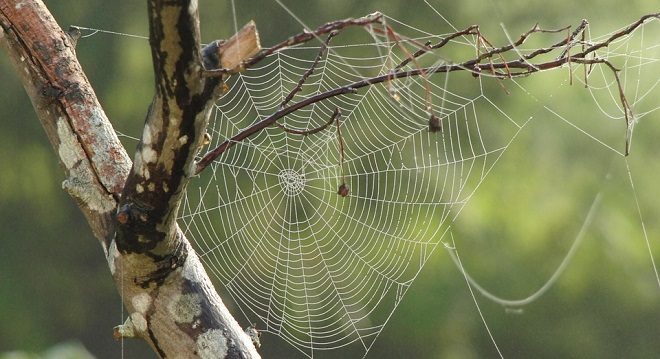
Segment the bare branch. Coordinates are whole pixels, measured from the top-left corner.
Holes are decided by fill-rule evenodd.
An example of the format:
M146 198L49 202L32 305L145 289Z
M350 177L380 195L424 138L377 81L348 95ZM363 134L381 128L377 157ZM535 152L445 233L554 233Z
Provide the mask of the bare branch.
M583 57L589 54L594 52L599 49L607 46L619 38L626 35L630 34L649 19L660 19L660 12L656 13L648 14L642 17L638 20L617 32L613 34L607 39L591 46L579 54L575 55L577 57Z
M100 241L105 252L114 234L114 211L131 163L129 158L110 124L77 60L71 38L62 31L43 3L31 2L20 7L14 6L13 2L1 1L0 6L0 44L5 49L22 81L40 121L55 151L58 155L67 178L61 185L76 201L89 223L93 233Z
M314 96L277 111L273 114L263 120L256 123L229 139L225 141L217 147L209 152L201 159L197 162L197 166L195 170L195 174L199 173L217 158L221 154L236 144L269 126L285 116L297 110L305 107L313 103L337 96L352 93L356 93L357 89L349 87L342 87L323 93ZM380 82L384 82L390 78L384 75ZM369 85L365 83L361 87Z
M204 140L204 135L214 101L222 88L222 78L204 76L196 0L149 0L148 7L151 51L155 77L155 96L150 106L141 140L138 144L133 166L124 187L117 215L116 251L120 260L112 259L118 271L130 270L126 276L121 276L119 281L125 295L132 299L124 299L131 314L123 332L134 332L147 341L161 357L187 357L258 358L254 345L220 300L196 255L176 224L177 213L194 165L194 158ZM237 51L220 53L219 63L235 63L245 56L241 49ZM173 305L178 305L190 311L178 317L169 308ZM223 55L231 56L228 61L223 62ZM136 304L136 298L141 298L143 305ZM243 33L256 34L248 29ZM259 42L252 41L251 49ZM174 302L179 304L159 305Z
M527 76L537 72L558 68L569 63L578 63L584 65L604 64L613 72L618 84L621 103L624 110L628 133L632 116L631 109L626 99L615 67L607 61L594 56L596 51L607 46L620 37L630 34L649 19L660 19L660 13L647 14L603 41L593 44L586 49L576 54L570 54L570 48L576 45L582 45L584 41L574 41L578 36L583 35L589 23L584 19L568 37L548 47L540 48L514 60L506 61L501 55L514 50L525 42L531 34L539 32L551 33L567 31L569 27L553 30L545 30L536 26L521 35L515 42L499 47L494 47L480 34L476 25L457 32L448 36L435 45L429 47L426 45L418 51L411 55L387 74L361 80L309 97L296 103L280 109L262 120L243 130L204 155L198 162L195 173L199 173L226 150L295 111L315 103L334 97L354 93L359 89L395 79L461 71L471 72L476 76L489 72L499 78L510 78ZM482 41L490 50L479 53L472 59L456 64L445 64L439 66L402 71L401 68L425 53L442 47L458 36L477 35L477 45ZM559 49L563 50L555 60L535 63L529 62L542 54L546 54ZM286 47L288 43L299 43L313 35L306 36L298 35L270 49L280 49ZM431 117L429 125L431 130L440 129L440 124ZM347 26L345 20L332 23L335 29ZM629 150L628 138L625 153ZM485 64L480 63L486 59L490 61ZM326 29L327 24L318 29ZM496 57L500 61L491 61ZM378 22L374 20L368 23Z
M137 337L146 340L160 357L181 358L205 357L230 358L259 358L249 336L243 331L222 302L193 250L174 220L199 147L217 91L222 88L221 78L204 78L199 44L197 1L149 1L151 42L156 82L156 91L132 168L130 161L103 112L75 56L72 40L59 27L42 1L22 1L18 7L15 1L0 1L0 44L6 48L68 177L62 185L73 197L85 215L94 233L101 241L110 270L130 315L115 331L115 337Z
M335 31L330 32L328 36L322 45L316 58L313 63L310 67L303 75L297 84L294 88L281 103L280 108L282 108L294 97L296 93L303 89L302 87L306 81L313 73L316 67L322 58L325 54L329 43L333 37L337 35L337 30L333 30Z
M274 125L281 129L285 132L292 134L305 136L315 134L320 132L324 130L330 126L334 122L337 115L337 110L331 117L330 117L328 121L319 127L308 130L300 130L290 129L281 124L275 122Z
M383 14L379 12L375 12L366 16L358 18L351 18L330 22L323 25L312 31L305 31L294 36L269 48L263 50L253 57L245 61L244 67L250 67L279 50L307 42L326 34L352 26L365 26L382 22Z
M429 42L422 48L413 54L411 58L407 58L393 69L398 70L405 66L413 60L435 49L439 49L443 47L456 38L461 36L470 35L475 35L478 27L477 25L473 25L461 31L456 32L447 36L434 45L430 45L431 43Z

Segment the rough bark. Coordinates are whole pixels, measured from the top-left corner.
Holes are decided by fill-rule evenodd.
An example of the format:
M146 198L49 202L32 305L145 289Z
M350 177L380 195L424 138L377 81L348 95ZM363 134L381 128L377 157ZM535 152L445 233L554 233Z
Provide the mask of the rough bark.
M162 358L259 358L254 346L223 304L197 257L175 221L181 197L192 171L194 156L202 140L212 104L223 79L215 77L204 78L202 64L217 66L219 45L214 43L202 53L200 49L197 1L149 1L150 40L156 81L156 91L132 165L76 59L73 40L62 31L41 1L18 1L0 0L0 42L6 50L30 97L36 112L61 162L67 177L62 186L76 201L103 247L110 269L130 315L125 324L116 328L116 335L144 338Z
M4 1L0 2L0 24L4 33L2 41L32 103L54 149L58 154L67 178L61 185L75 199L85 215L95 236L101 241L105 251L113 235L115 202L121 192L127 174L130 168L130 160L115 134L75 56L71 39L59 27L44 7L34 3Z

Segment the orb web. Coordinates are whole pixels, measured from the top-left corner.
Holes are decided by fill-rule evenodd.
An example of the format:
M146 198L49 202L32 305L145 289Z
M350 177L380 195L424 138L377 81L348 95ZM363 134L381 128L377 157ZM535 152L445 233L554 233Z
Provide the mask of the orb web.
M524 124L507 116L482 91L481 80L464 75L473 85L469 94L453 92L446 76L428 80L412 78L371 87L346 96L336 97L304 108L280 120L282 125L302 132L325 124L336 107L341 111L341 132L345 146L343 168L339 165L338 132L330 129L304 136L288 133L273 125L224 152L189 189L182 213L183 225L187 235L194 240L206 268L216 276L250 323L255 323L260 330L278 335L311 358L316 351L355 346L367 352L437 245L441 244L453 212L459 211ZM309 46L288 49L274 54L257 66L227 79L228 92L217 103L210 128L212 147L275 111L317 56L319 47ZM349 82L384 73L391 64L404 60L394 43L371 34L356 46L334 42L291 103ZM428 105L442 119L442 132L429 132ZM342 198L337 192L344 180L351 192Z

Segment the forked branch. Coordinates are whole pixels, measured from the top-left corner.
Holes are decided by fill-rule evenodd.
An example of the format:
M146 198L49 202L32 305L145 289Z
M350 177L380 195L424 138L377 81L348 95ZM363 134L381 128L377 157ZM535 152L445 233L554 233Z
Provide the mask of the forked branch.
M516 41L500 47L493 46L481 33L476 25L471 26L440 39L435 45L418 43L395 33L390 35L388 30L374 29L375 24L385 25L382 14L376 13L359 19L348 19L328 23L311 32L304 32L261 52L254 57L243 62L246 68L254 65L276 51L310 41L323 34L343 29L349 26L361 26L377 34L386 33L388 38L394 37L393 42L405 42L417 48L415 52L406 54L406 58L386 74L364 79L311 96L293 104L283 103L283 106L269 116L238 133L207 153L198 161L195 173L199 173L226 150L290 114L309 105L334 97L354 93L359 89L396 79L452 72L470 72L475 76L485 75L503 79L527 76L542 71L560 68L565 65L575 63L585 66L604 65L612 72L617 82L620 100L623 108L626 128L626 137L625 154L629 154L630 131L633 115L618 74L619 70L606 59L598 57L597 51L608 46L621 37L629 35L646 22L653 19L660 19L660 13L647 14L631 24L616 32L603 41L592 43L585 41L585 32L589 25L585 19L570 33L570 27L554 30L545 30L536 25L521 35ZM431 67L416 67L406 70L407 65L416 64L416 59L428 53L442 48L457 38L463 36L477 37L474 42L477 50L474 58L457 63L446 63ZM567 36L562 40L545 47L538 48L522 55L518 49L535 33L556 33L567 31ZM440 118L431 114L429 125L429 131L441 131ZM535 62L539 56L557 51L558 55L555 59ZM505 55L515 56L514 60L506 60ZM570 52L575 46L581 49L575 53Z
M251 340L222 303L200 261L175 220L184 191L216 96L223 89L221 78L204 78L202 64L227 66L250 55L243 52L224 51L211 62L201 58L221 47L209 47L207 52L200 51L199 21L196 0L148 0L150 36L156 93L149 109L143 132L132 164L96 97L75 55L75 39L63 32L42 1L4 1L0 2L0 46L5 49L22 81L67 176L62 186L75 200L87 219L91 229L101 243L109 267L129 314L125 322L115 329L116 338L135 337L144 339L160 358L260 358Z

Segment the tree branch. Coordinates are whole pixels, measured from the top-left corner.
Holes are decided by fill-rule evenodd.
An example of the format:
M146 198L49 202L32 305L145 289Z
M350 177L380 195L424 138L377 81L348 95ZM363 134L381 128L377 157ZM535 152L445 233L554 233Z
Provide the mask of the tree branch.
M133 165L122 194L119 213L121 217L117 247L122 251L141 253L151 251L159 255L163 252L170 252L178 246L175 232L171 230L175 224L176 211L187 182L191 163L203 137L210 112L221 81L217 78L204 78L199 45L199 31L196 8L191 15L188 7L197 3L193 1L153 1L149 2L150 40L155 78L156 94L149 109L141 140L137 148Z
M175 222L180 200L191 172L194 156L201 142L212 104L221 86L222 78L203 78L202 61L216 67L221 61L220 47L213 45L200 54L197 1L149 1L151 43L156 83L156 92L132 166L75 57L74 42L59 28L42 1L0 1L0 42L7 51L16 69L68 177L63 184L84 213L96 237L100 239L111 271L130 315L126 322L114 330L117 337L139 337L145 339L160 357L181 358L259 358L251 341L228 311L215 291L197 256Z
M310 40L317 39L322 35L328 34L332 32L344 29L351 26L359 26L363 27L377 23L381 23L383 19L383 14L379 12L375 12L366 16L358 18L351 18L330 22L323 25L312 31L305 31L296 35L269 48L263 50L253 57L244 61L243 65L246 69L261 61L268 56L282 49L286 48L310 41Z
M114 212L118 198L130 167L130 160L103 111L77 60L71 38L61 30L44 5L38 1L22 2L21 7L14 1L1 1L0 6L0 25L4 34L0 40L21 79L41 123L54 149L58 154L67 178L61 185L77 202L90 225L94 234L101 242L106 253L114 232Z
M660 19L660 12L643 16L638 20L614 34L607 39L592 45L577 54L570 54L566 47L576 46L575 38L583 32L588 23L584 19L567 38L548 47L537 49L526 55L519 56L514 60L506 61L501 55L511 52L519 53L515 49L524 43L534 32L557 32L569 29L544 30L536 26L521 35L515 42L480 53L474 58L455 64L450 63L433 67L402 70L404 66L418 57L433 50L441 48L458 36L477 35L477 44L491 44L480 34L477 26L471 26L448 36L433 46L422 45L422 47L387 74L361 80L314 95L276 111L269 116L238 133L207 153L198 161L195 173L199 173L229 148L273 124L280 119L302 108L330 98L356 92L358 89L401 78L425 76L433 74L466 71L478 76L489 73L498 78L509 78L527 76L537 72L559 68L566 64L577 63L584 65L604 64L612 71L619 86L620 97L624 110L626 130L629 137L632 112L625 97L617 74L618 70L608 61L596 57L595 52L623 36L630 34L649 19ZM279 50L291 44L297 44L311 40L314 37L298 35L271 48ZM558 58L549 61L534 63L530 61L541 55L558 50L563 50ZM323 25L319 29L340 29L354 22L353 18ZM365 26L379 21L380 17L376 17L369 22L360 22L359 25ZM266 56L250 59L245 63L252 65ZM625 153L629 152L629 138L627 138ZM511 72L512 68L522 70L518 72ZM489 63L480 63L486 59ZM501 60L493 62L493 58ZM313 34L320 33L317 29Z
M213 103L221 89L222 78L203 76L197 1L193 0L168 1L162 0L149 0L148 5L151 50L155 77L156 94L149 109L141 140L138 144L133 166L126 182L119 205L116 247L123 260L115 266L131 265L131 278L122 280L124 293L132 299L128 305L131 315L128 326L148 341L162 357L184 357L257 358L257 353L249 338L229 313L216 293L199 260L176 224L176 217L182 197L192 171L193 160L203 140ZM160 302L168 303L165 307Z

